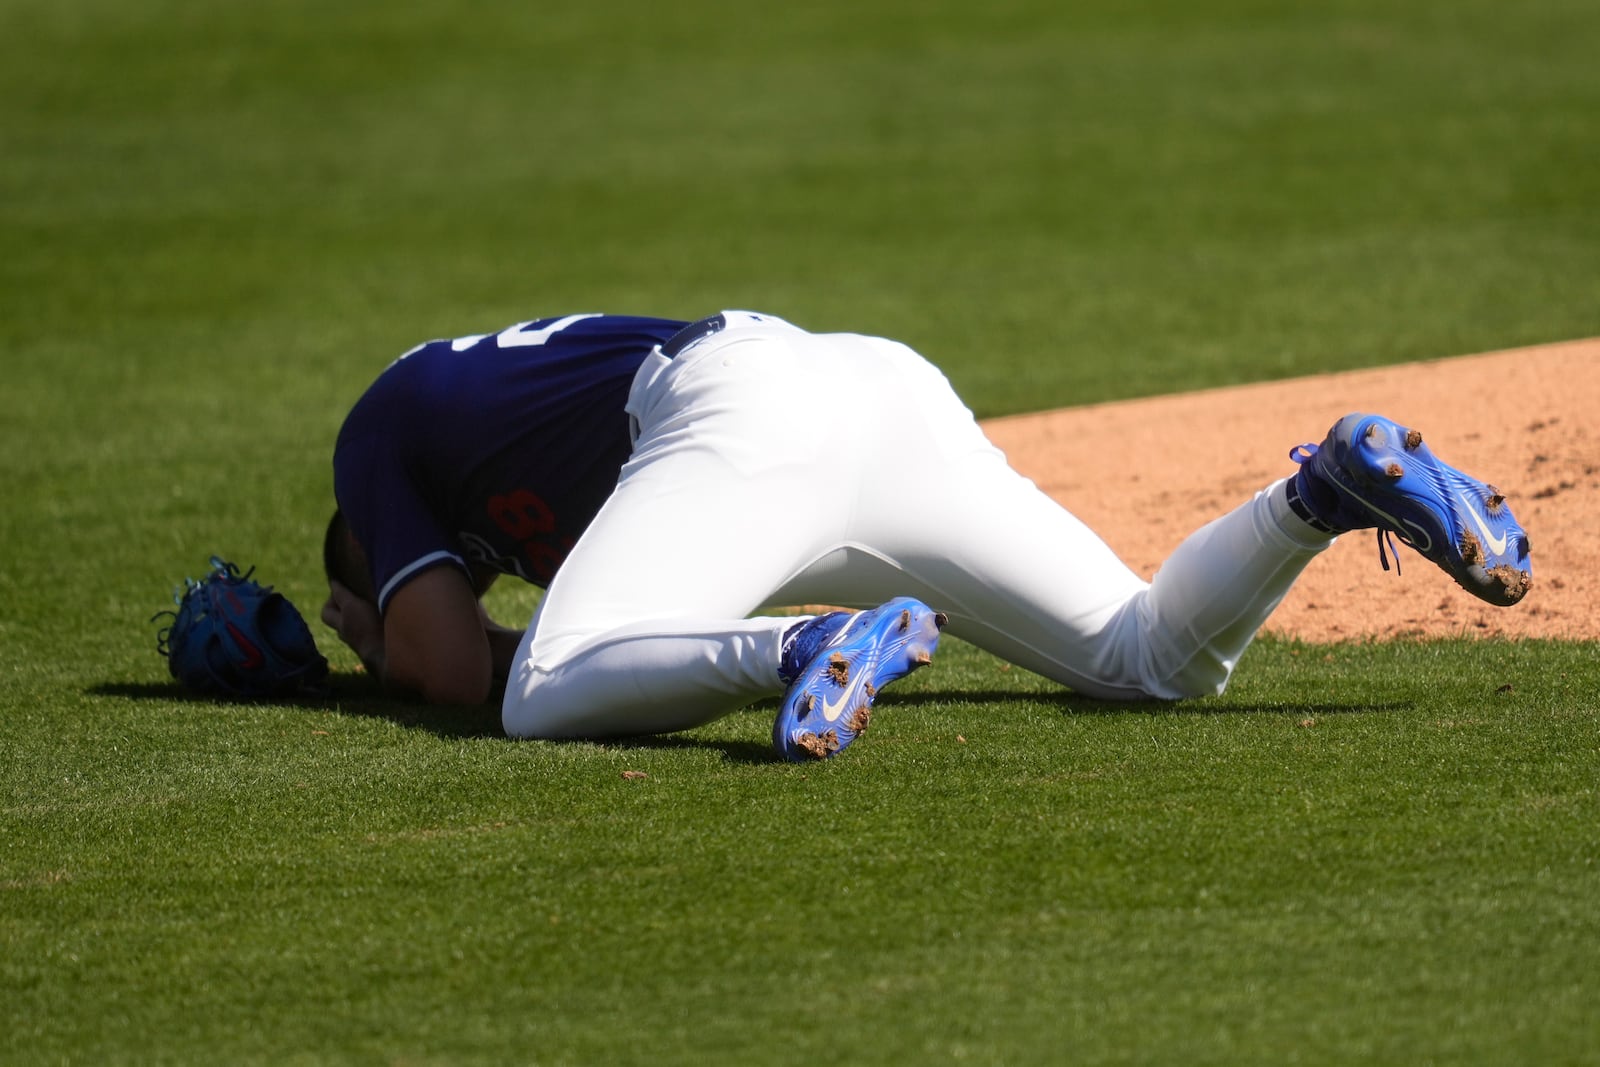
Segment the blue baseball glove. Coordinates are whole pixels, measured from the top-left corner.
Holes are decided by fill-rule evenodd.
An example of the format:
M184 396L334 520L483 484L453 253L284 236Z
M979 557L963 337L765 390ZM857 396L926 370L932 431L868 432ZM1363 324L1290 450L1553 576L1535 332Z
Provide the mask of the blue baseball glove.
M250 579L255 567L241 574L238 566L215 556L210 558L211 572L199 581L188 577L174 595L177 610L156 613L151 619L170 618L170 624L158 633L157 650L166 657L172 675L186 687L203 694L241 700L325 694L328 666L299 611L281 594Z

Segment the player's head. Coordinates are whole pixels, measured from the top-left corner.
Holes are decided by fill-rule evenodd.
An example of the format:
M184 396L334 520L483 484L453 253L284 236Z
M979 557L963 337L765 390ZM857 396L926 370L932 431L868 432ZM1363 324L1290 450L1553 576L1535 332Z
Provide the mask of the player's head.
M373 588L368 563L341 510L335 509L328 525L324 541L324 563L326 576L330 582L338 581L355 594L370 602L377 602L376 592Z

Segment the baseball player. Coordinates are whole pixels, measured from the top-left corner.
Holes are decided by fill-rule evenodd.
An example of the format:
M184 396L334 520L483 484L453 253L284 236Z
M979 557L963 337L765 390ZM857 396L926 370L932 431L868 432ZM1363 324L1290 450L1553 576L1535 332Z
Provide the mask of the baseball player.
M1404 541L1485 601L1514 604L1531 581L1528 540L1498 491L1438 461L1416 433L1374 414L1340 418L1321 446L1299 446L1291 473L1186 538L1150 582L1131 572L1091 530L1010 467L936 368L904 344L868 335L810 333L768 314L732 310L695 322L594 314L530 320L497 332L425 342L393 362L353 407L339 434L333 460L337 507L324 548L331 593L321 616L386 684L438 703L483 703L503 680L502 724L510 737L563 738L650 734L693 728L768 695L784 694L773 732L777 750L795 760L838 753L866 728L878 689L930 660L944 631L1092 697L1173 699L1221 692L1248 643L1307 563L1343 531L1370 528ZM490 621L478 598L503 573L547 588L525 631ZM866 610L801 617L758 614L765 606L821 603Z

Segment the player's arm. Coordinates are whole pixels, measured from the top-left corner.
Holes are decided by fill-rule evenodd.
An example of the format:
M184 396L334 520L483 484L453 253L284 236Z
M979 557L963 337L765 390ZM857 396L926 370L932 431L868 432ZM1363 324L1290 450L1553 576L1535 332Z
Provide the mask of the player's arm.
M486 702L494 688L495 656L478 597L466 575L452 566L432 567L406 582L389 599L382 618L383 674L385 684L414 693L431 703L478 704Z
M457 698L432 695L438 687L425 684L425 678L413 677L418 669L429 670L414 656L409 653L397 672L390 669L388 650L388 622L373 604L337 581L330 584L330 596L322 611L322 618L359 657L369 673L390 688L409 692L442 702L469 702ZM495 681L505 681L524 632L495 623L478 598L493 580L492 576L484 581L475 571L473 597L477 600L476 619L489 646L492 676ZM407 609L420 608L420 614L426 615L428 602L439 594L425 590L420 598L407 598ZM426 628L410 622L396 623L414 631ZM409 585L396 592L396 602ZM465 669L476 670L469 662ZM440 583L447 590L450 583Z
M482 597L499 576L498 572L474 563L471 567L475 594L479 599L479 616L490 644L493 676L497 681L505 681L509 676L511 666L526 631L503 626L492 619L482 603Z

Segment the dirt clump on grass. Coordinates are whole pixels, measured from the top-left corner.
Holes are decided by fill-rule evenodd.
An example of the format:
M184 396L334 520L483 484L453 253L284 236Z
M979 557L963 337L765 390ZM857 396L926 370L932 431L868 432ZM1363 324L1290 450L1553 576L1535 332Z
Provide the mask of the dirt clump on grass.
M1519 604L1503 609L1480 602L1417 553L1399 545L1401 572L1383 570L1370 532L1346 534L1311 564L1269 620L1264 631L1314 641L1417 636L1511 636L1600 639L1600 536L1600 432L1600 339L1595 339L990 420L984 428L1015 466L1091 526L1133 569L1148 578L1186 535L1296 468L1288 452L1303 442L1320 442L1333 422L1350 411L1377 412L1420 431L1439 458L1496 487L1530 536L1533 584ZM1120 457L1117 476L1105 477L1107 450Z

